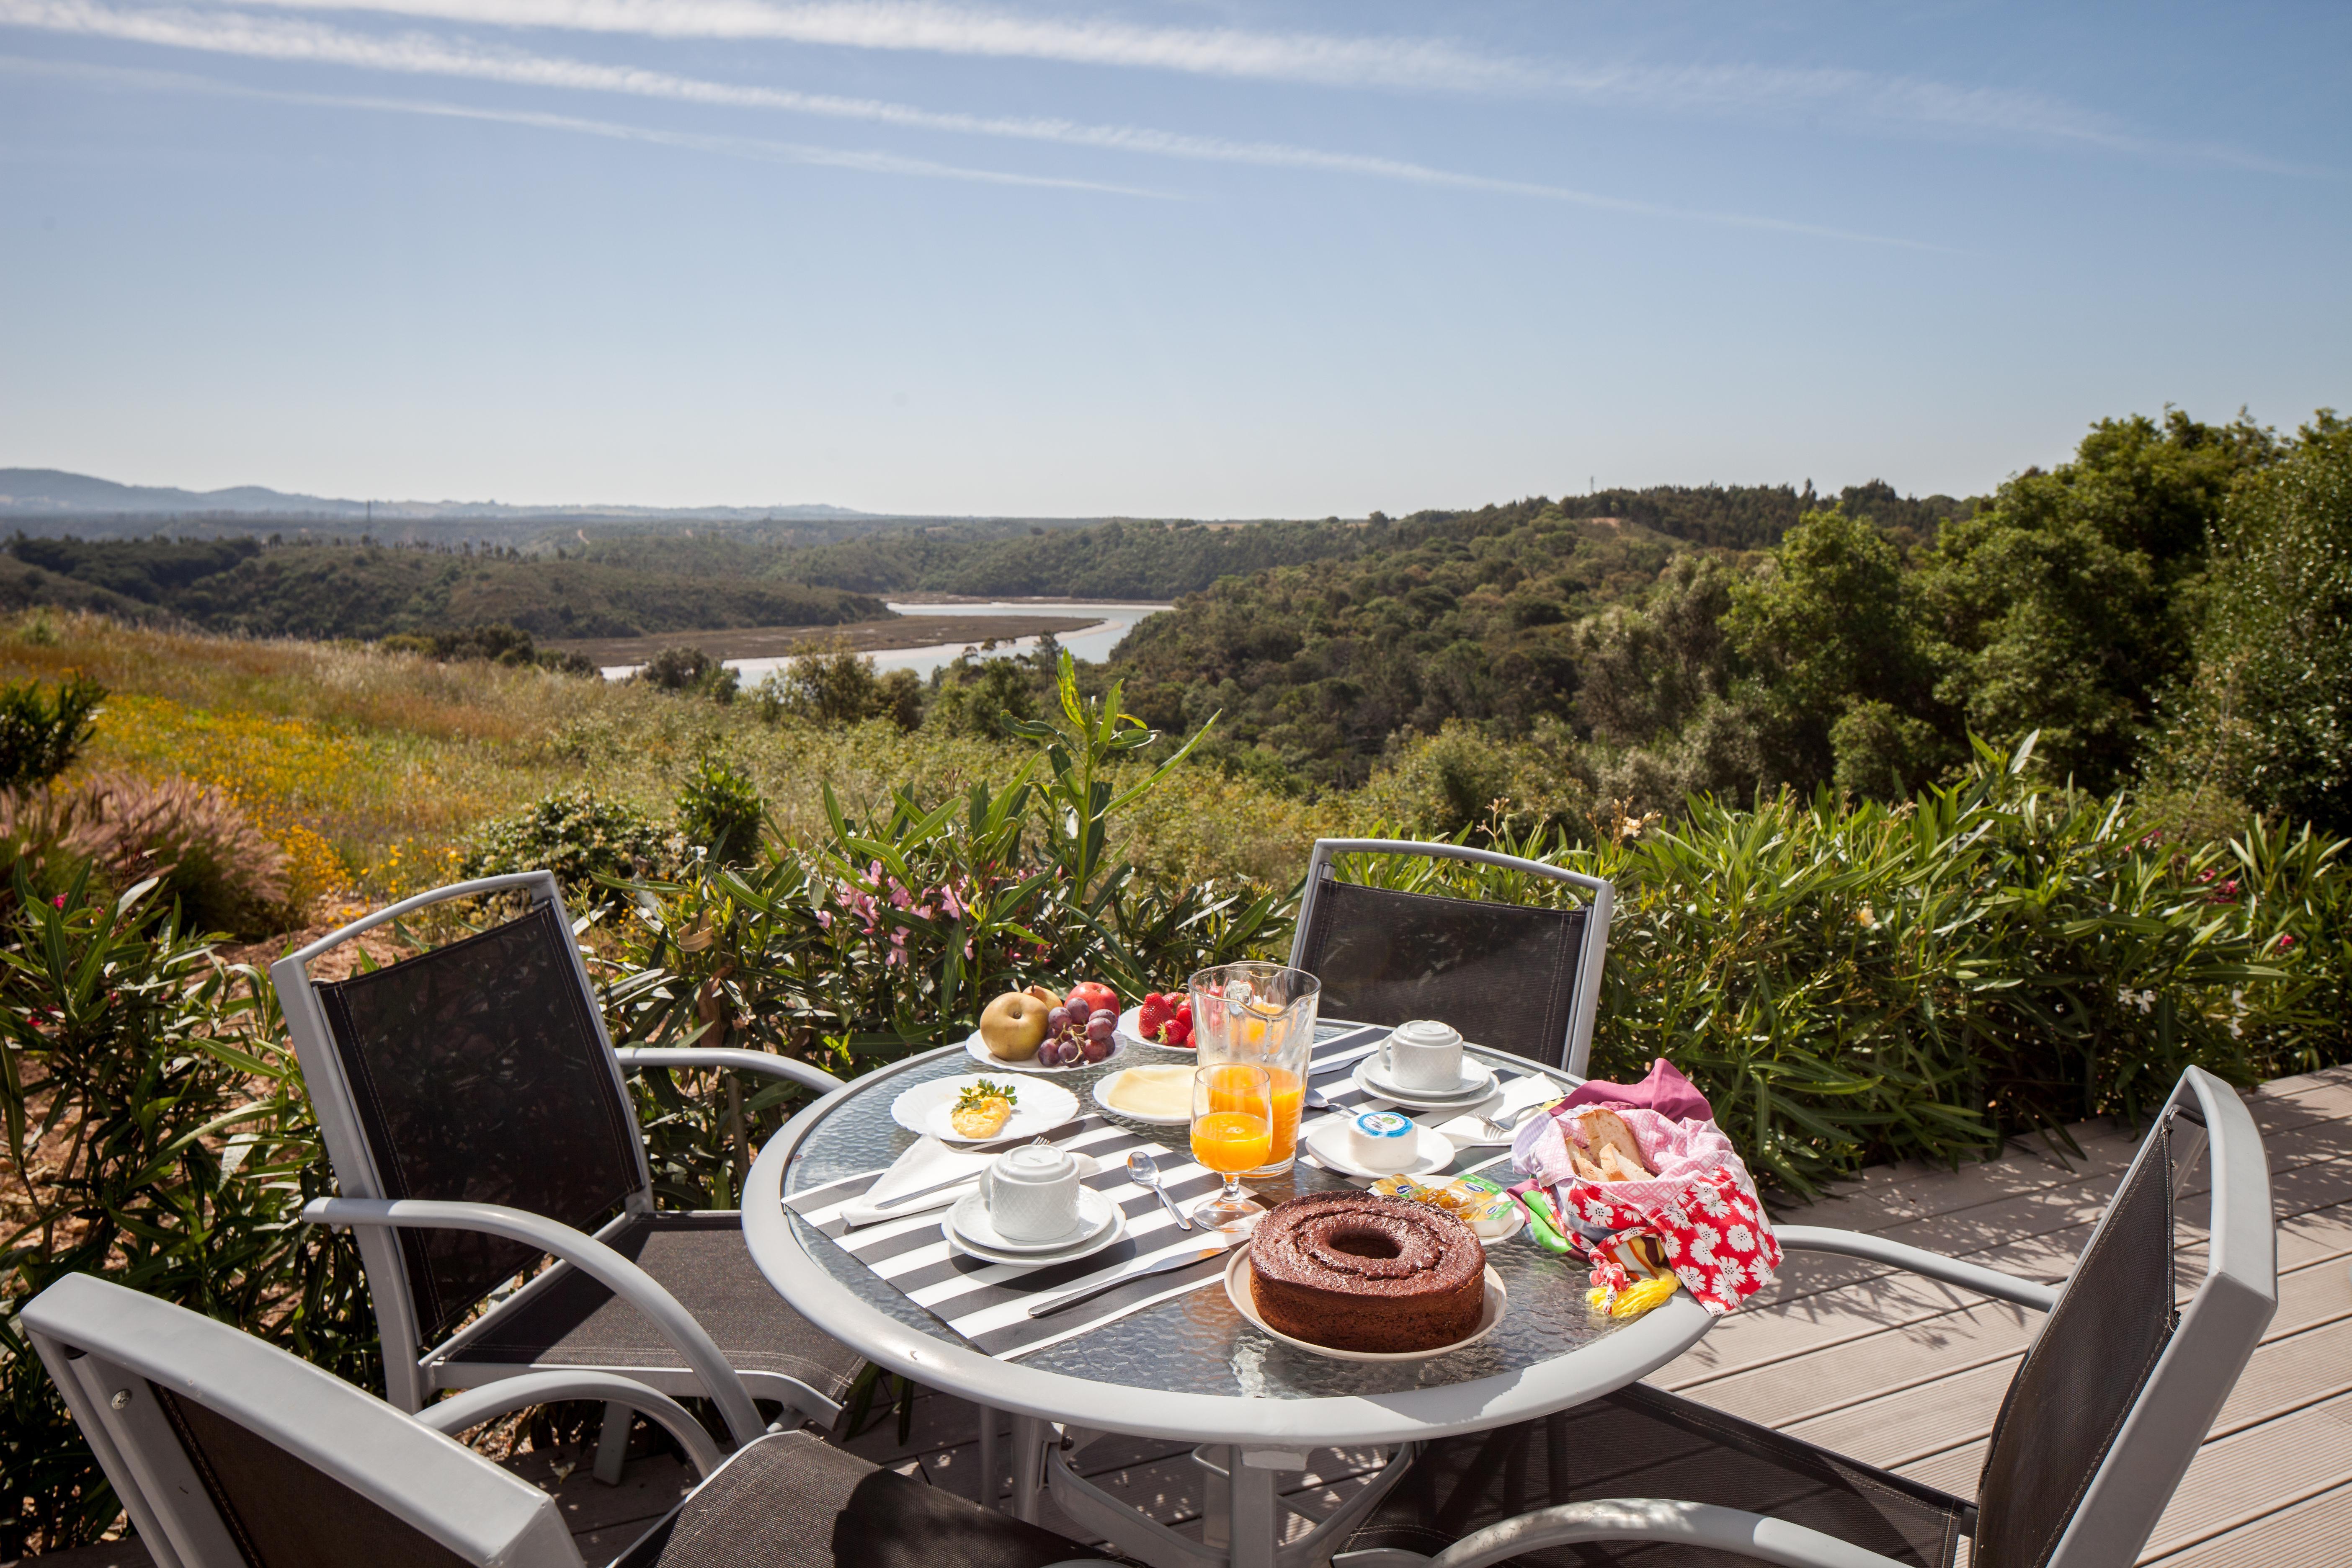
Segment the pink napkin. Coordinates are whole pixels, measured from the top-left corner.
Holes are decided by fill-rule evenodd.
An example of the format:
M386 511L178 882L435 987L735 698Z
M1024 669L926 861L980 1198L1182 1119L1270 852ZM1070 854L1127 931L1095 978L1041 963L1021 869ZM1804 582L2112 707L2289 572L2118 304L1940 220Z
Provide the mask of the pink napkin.
M1685 1077L1663 1058L1655 1059L1647 1076L1639 1083L1630 1087L1601 1081L1587 1081L1574 1090L1554 1109L1555 1115L1579 1106L1591 1104L1624 1105L1652 1110L1673 1121L1712 1121L1712 1110L1708 1101Z

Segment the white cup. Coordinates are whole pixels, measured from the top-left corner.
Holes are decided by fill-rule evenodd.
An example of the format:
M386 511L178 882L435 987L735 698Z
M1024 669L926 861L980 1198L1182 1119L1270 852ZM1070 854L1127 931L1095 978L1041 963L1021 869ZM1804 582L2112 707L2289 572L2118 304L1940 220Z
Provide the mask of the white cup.
M1007 1240L1028 1243L1051 1241L1068 1235L1077 1227L1080 1179L1078 1163L1066 1151L1034 1142L1005 1151L982 1171L980 1187L993 1228Z
M1445 1024L1432 1020L1412 1020L1394 1028L1387 1043L1388 1078L1394 1086L1402 1089L1432 1091L1454 1089L1460 1083L1464 1042L1460 1033Z

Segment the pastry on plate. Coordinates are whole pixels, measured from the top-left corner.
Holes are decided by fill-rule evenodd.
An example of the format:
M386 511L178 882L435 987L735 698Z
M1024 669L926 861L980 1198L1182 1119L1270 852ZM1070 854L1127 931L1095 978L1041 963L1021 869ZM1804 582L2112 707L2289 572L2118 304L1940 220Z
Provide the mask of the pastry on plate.
M1001 1131L1013 1115L1017 1089L982 1079L962 1089L950 1114L950 1122L959 1136L974 1140L992 1138Z

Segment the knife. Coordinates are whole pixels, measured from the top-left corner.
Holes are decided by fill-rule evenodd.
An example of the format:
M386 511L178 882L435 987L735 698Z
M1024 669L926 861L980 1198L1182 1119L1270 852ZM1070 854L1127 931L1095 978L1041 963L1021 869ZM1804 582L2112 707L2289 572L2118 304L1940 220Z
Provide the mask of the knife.
M1225 1252L1226 1245L1220 1245L1180 1250L1128 1266L1117 1273L1077 1289L1027 1306L1026 1315L1033 1319L1046 1316L1131 1280L1156 1274L1183 1268Z

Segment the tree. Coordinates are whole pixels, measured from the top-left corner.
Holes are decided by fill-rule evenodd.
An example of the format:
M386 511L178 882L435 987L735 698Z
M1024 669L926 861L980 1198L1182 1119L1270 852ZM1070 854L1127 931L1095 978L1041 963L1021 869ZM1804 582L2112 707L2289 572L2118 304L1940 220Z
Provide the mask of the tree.
M2197 672L2168 731L2156 771L2161 782L2230 794L2261 809L2309 818L2332 830L2352 829L2352 424L2324 409L2301 431L2283 459L2242 485L2231 500L2204 598L2208 609L2196 637Z
M1922 567L1918 595L1924 643L1937 669L1936 695L1971 731L2006 745L2039 729L2039 754L2091 788L2107 790L2137 766L2152 718L2155 695L2189 668L2194 603L2209 542L2233 483L2276 459L2276 438L2245 419L2211 426L2168 409L2161 425L2144 416L2100 421L2080 445L2074 460L2053 470L2028 469L2002 485L1991 507L1945 526Z
M1928 672L1913 637L1899 550L1875 526L1834 510L1812 512L1785 536L1767 572L1735 584L1723 626L1732 647L1756 673L1756 700L1765 720L1768 780L1808 785L1830 781L1836 772L1836 732L1840 720L1856 704L1879 703L1905 714L1917 714L1928 706Z

